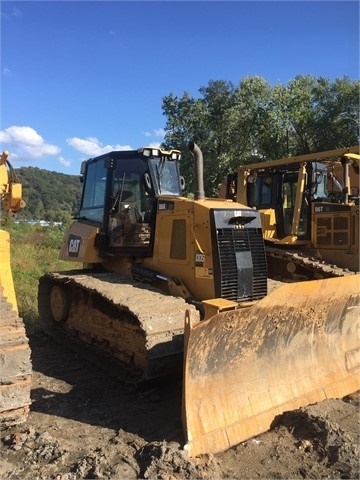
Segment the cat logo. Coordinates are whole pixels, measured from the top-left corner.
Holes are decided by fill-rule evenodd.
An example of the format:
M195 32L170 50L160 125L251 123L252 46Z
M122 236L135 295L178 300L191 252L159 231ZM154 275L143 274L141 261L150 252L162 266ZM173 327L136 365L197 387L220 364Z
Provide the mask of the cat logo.
M71 235L69 236L68 245L68 253L69 257L78 257L80 248L81 241L81 237L75 236L76 235Z

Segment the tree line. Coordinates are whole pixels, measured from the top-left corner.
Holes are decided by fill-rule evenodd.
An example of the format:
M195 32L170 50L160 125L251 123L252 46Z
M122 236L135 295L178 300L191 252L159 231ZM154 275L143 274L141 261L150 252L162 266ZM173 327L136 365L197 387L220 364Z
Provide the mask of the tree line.
M332 81L326 78L307 75L299 75L285 85L278 84L272 85L260 76L244 77L236 87L232 82L219 80L209 81L208 85L200 88L198 97L193 97L186 91L179 97L171 93L163 98L162 110L166 119L164 148L179 148L183 152L181 163L182 173L188 183L189 191L193 190L194 172L193 160L187 149L188 140L194 140L202 150L204 158L204 179L206 196L217 195L219 184L224 176L243 164L304 154L356 145L359 143L359 81L352 81L346 76Z

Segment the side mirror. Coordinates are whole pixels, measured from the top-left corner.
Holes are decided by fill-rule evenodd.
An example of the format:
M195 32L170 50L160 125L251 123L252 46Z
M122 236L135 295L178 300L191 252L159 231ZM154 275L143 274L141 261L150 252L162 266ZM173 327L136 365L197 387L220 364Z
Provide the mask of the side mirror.
M180 176L180 185L182 192L185 188L185 180L183 176Z
M150 176L146 171L144 174L144 178L145 188L148 193L150 193L152 190L152 184Z

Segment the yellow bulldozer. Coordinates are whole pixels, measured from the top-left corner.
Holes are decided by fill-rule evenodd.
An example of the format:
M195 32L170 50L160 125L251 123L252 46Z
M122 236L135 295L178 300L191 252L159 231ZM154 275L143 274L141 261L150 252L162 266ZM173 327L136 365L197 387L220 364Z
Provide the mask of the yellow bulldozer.
M10 427L26 421L29 412L32 370L30 349L23 322L19 317L11 267L10 248L10 235L6 230L0 229L0 368L0 421L1 429ZM0 157L0 190L1 212L1 223L8 216L13 216L26 205L22 198L22 185L18 180L11 164L8 159L9 153L5 150Z
M220 197L233 199L257 210L260 214L266 249L269 276L280 275L295 279L313 279L345 275L347 270L359 272L359 164L360 158L358 146L298 156L261 162L240 166L237 172L228 176L223 183Z
M268 294L267 264L260 215L255 209L226 199L205 197L203 181L203 157L200 149L193 141L188 145L195 162L195 194L191 199L182 195L185 183L179 168L181 151L148 147L127 151L114 151L83 162L81 169L83 191L79 214L66 233L60 255L61 259L82 263L84 268L63 272L50 272L39 279L39 318L44 330L56 338L71 338L92 349L94 361L109 362L124 380L137 384L164 376L183 374L183 419L186 449L191 457L206 452L216 453L267 430L275 416L287 410L319 401L326 397L340 397L360 389L359 290L356 275L339 279L330 279L285 285ZM296 301L288 302L295 295Z

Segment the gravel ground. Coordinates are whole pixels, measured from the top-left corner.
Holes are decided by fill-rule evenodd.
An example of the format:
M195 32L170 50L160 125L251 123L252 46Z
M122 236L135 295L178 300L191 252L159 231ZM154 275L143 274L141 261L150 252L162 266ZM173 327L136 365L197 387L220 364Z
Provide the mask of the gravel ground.
M33 363L32 402L30 414L26 423L1 432L0 479L56 479L60 480L95 479L247 479L304 479L358 479L360 475L359 460L360 429L359 414L359 392L342 399L326 401L282 415L272 430L216 455L202 455L190 460L183 449L184 441L181 420L181 381L177 379L166 384L139 391L128 389L109 374L39 332L30 336Z

